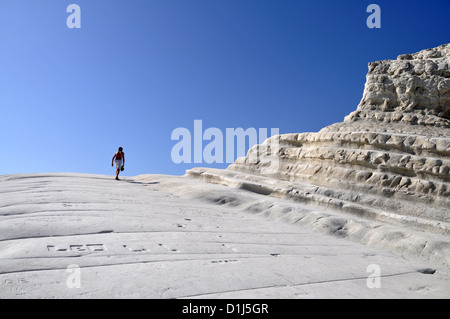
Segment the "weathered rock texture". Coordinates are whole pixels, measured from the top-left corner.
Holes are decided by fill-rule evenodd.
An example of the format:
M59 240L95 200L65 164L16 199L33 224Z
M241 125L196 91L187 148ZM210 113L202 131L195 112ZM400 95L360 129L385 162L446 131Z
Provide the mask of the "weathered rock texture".
M413 54L400 55L396 60L388 60L369 63L369 70L362 99L356 110L346 117L344 121L324 128L317 133L286 134L270 138L263 144L252 147L245 158L240 158L224 172L200 168L188 171L187 175L230 185L234 185L262 193L287 197L337 210L357 216L397 224L449 236L450 230L450 43ZM275 158L277 165L276 170L266 170L267 166L274 163Z

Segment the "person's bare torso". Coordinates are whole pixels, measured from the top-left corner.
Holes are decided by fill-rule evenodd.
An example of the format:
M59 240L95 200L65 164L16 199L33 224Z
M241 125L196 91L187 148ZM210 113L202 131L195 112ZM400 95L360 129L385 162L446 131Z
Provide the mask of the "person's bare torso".
M122 160L124 156L124 153L122 152L117 152L116 154L116 158L114 159L118 160Z

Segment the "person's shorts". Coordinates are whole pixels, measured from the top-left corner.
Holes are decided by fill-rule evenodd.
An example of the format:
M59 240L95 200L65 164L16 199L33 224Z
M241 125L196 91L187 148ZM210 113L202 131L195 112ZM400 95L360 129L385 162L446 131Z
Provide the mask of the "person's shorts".
M122 168L123 164L123 160L115 160L116 169L120 169L119 170Z

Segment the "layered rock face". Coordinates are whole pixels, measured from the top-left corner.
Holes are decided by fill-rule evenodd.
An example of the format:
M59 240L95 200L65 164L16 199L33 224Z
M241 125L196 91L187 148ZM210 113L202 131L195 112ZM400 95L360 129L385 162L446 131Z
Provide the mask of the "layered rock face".
M344 121L324 128L316 133L286 134L270 138L263 144L252 147L245 158L240 158L224 172L204 169L189 170L188 175L226 184L233 184L263 193L292 198L305 203L315 204L372 219L404 224L446 235L450 233L450 43L413 54L400 55L396 60L387 60L370 63L362 100L355 111L346 117Z
M395 61L389 60L370 63L363 97L356 111L347 116L343 124L333 125L323 130L330 131L349 130L349 128L356 128L371 131L376 131L370 128L371 124L377 123L377 131L383 131L430 135L448 137L448 130L439 130L434 128L450 128L450 122L450 43L433 49L426 50L413 54L400 55ZM397 125L393 123L410 124L405 127ZM357 122L362 125L349 125L349 122ZM365 129L364 124L369 126Z

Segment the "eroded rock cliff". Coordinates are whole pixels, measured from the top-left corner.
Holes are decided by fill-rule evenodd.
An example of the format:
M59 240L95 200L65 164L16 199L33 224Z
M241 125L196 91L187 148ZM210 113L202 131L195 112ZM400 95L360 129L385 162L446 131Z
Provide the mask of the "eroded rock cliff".
M292 198L305 203L316 204L362 217L401 224L445 235L450 234L450 43L413 54L400 55L396 60L388 60L369 63L369 69L362 99L356 110L347 116L343 122L331 125L316 133L304 133L286 134L269 138L265 143L252 147L245 158L240 158L223 172L201 168L188 171L188 175L219 183L238 186L262 193Z

